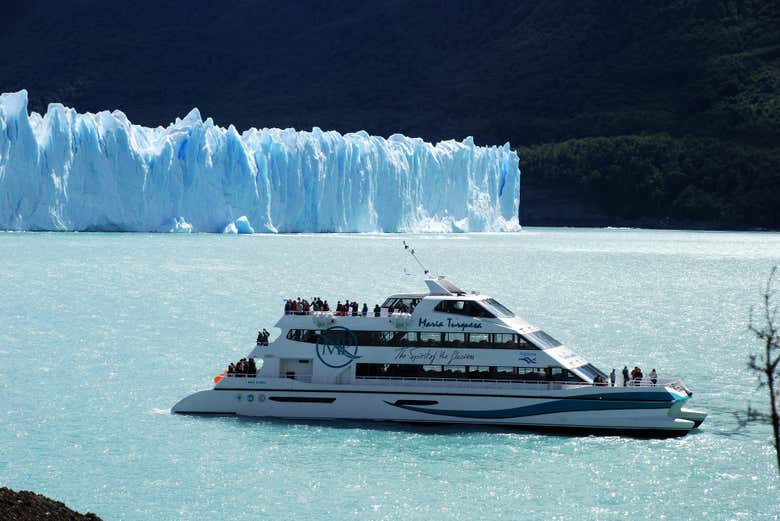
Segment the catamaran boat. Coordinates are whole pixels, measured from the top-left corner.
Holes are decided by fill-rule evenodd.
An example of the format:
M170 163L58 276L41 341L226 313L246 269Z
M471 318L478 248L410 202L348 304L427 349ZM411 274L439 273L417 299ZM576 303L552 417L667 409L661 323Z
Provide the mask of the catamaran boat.
M197 392L179 401L171 412L185 414L229 415L306 420L344 420L493 425L533 430L578 431L659 437L684 435L704 422L707 413L683 407L692 395L681 379L618 379L613 387L608 375L548 334L520 318L490 296L462 291L443 276L426 278L427 293L391 295L378 310L369 313L289 311L275 324L282 334L272 342L260 341L249 354L252 370L230 370L215 376L213 389Z

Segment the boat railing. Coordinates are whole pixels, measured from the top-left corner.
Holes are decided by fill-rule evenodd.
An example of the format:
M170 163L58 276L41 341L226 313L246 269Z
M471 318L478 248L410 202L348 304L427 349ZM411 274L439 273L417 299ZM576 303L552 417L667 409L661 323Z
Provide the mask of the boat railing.
M360 382L381 384L385 383L398 384L405 382L423 382L469 384L487 384L494 385L507 384L511 385L520 384L545 386L551 389L559 389L565 387L609 387L611 383L587 382L567 380L563 381L504 379L478 379L456 378L410 377L356 376L358 377L340 377L337 383L353 383ZM626 387L672 387L678 390L688 392L682 380L677 378L659 379L654 383L648 378L640 380L633 380L626 383ZM622 382L616 382L615 387L623 387Z
M462 386L472 386L476 384L481 384L486 387L491 387L504 385L513 386L520 384L541 386L547 389L556 389L586 387L609 387L610 383L596 383L567 380L562 381L507 379L479 379L457 378L409 377L360 376L344 376L336 378L336 384L356 384L354 383L401 385L411 382L448 384ZM640 387L644 388L665 387L671 387L681 392L691 393L680 378L657 379L656 383L646 377L641 380L632 380L627 382L625 387ZM313 376L309 374L299 374L292 372L279 373L276 378L306 383L313 383ZM255 378L259 375L234 373L225 375L225 377L242 378ZM621 381L617 381L614 387L624 387Z
M376 314L373 310L369 310L365 315L360 310L355 313L351 312L319 311L315 311L311 310L307 311L286 311L284 315L301 316L308 316L328 318L351 317L361 317L372 318L381 317L404 318L411 318L411 312L397 312L389 313L386 308L382 308L379 314Z

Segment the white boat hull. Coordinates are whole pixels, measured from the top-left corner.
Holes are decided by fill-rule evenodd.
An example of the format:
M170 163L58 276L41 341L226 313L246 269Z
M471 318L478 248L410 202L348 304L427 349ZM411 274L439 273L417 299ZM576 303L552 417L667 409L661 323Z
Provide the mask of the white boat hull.
M305 420L344 420L512 426L531 429L574 430L596 432L611 432L655 436L684 435L703 421L706 414L680 408L686 399L661 388L652 391L621 388L580 387L566 390L488 389L440 388L424 387L400 389L373 385L330 385L304 384L282 379L260 384L251 379L241 379L240 386L233 382L188 396L174 406L173 412L183 414L209 414Z

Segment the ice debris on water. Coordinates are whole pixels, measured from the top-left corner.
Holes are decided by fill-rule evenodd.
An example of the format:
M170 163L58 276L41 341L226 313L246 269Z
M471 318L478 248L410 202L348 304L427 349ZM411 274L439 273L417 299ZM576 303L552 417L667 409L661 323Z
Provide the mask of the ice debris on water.
M431 143L397 134L385 139L362 132L342 134L334 131L255 128L240 133L231 125L226 129L215 125L210 117L204 121L197 109L166 127L149 128L132 124L121 111L81 114L60 104L50 104L45 114L28 113L27 91L0 95L0 230L75 230L248 233L263 232L356 232L509 231L518 229L519 183L518 157L508 143L501 147L476 146L472 139Z

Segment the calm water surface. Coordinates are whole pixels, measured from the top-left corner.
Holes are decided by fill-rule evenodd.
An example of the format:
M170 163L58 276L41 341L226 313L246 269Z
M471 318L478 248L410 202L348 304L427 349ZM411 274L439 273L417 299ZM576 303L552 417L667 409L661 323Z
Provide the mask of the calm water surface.
M780 488L767 426L756 425L737 431L733 413L767 401L745 366L748 354L760 348L746 331L749 305L757 302L769 267L780 262L780 234L613 230L526 229L513 235L402 236L392 235L240 236L192 235L0 233L0 484L48 494L79 510L95 512L107 520L302 519L636 519L637 515L667 519L777 519L780 514ZM243 357L252 346L258 328L272 326L279 317L284 296L355 298L372 306L394 291L423 289L418 267L403 251L400 240L409 239L432 271L446 274L464 288L488 293L574 348L603 369L639 364L646 371L655 366L661 377L681 375L695 392L691 405L711 413L700 431L679 440L642 440L614 437L567 437L498 430L285 422L171 416L167 411L181 396L206 387L229 360Z

